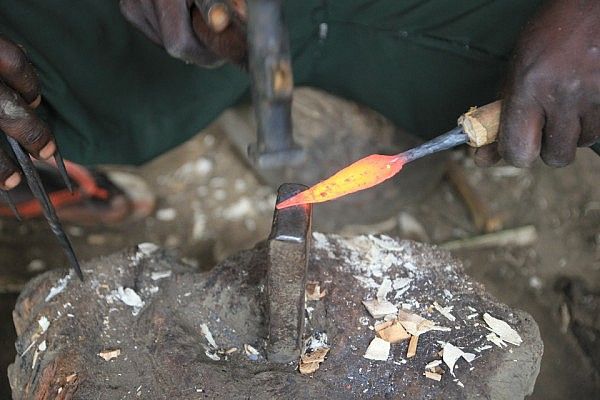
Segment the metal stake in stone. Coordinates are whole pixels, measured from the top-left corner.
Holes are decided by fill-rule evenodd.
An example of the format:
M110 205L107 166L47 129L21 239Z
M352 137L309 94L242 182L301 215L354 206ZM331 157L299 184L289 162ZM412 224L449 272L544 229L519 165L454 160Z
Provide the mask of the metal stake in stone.
M301 353L304 327L305 291L308 256L310 246L312 209L311 205L302 205L279 210L275 210L271 232L268 242L267 289L268 336L267 353L268 360L272 362L285 363L298 359ZM306 186L298 184L283 184L278 191L278 203L306 189Z

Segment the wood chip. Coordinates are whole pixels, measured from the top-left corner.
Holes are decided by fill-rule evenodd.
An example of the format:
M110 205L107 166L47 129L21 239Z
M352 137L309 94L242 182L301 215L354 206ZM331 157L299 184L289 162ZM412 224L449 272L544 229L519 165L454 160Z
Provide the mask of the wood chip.
M304 349L299 361L299 370L301 374L311 374L318 370L321 363L325 361L326 356L330 350L330 348L327 344L327 337L325 333L313 333L304 343Z
M363 357L367 359L379 361L387 361L389 356L390 348L390 343L380 338L376 337L371 341Z
M67 383L71 383L75 381L77 378L77 373L72 373L74 374L69 375L66 377L66 381Z
M392 282L389 278L385 278L382 283L377 292L376 299L381 303L387 301L387 296L392 289Z
M475 354L464 352L459 348L455 346L450 343L445 343L443 350L443 360L449 368L452 375L454 375L453 369L454 369L456 363L461 357L470 363L474 360Z
M301 357L301 361L305 363L317 362L321 362L325 361L325 357L331 349L327 347L322 347L310 353L303 354Z
M407 358L411 358L415 356L416 354L419 336L418 335L414 335L412 336L411 336L407 352Z
M452 310L453 310L453 306L442 307L436 302L434 302L433 305L436 310L446 318L451 321L454 322L457 318L451 314Z
M321 290L320 283L316 281L308 281L305 288L306 300L311 301L316 301L320 300L325 296L327 291L326 290Z
M299 365L299 370L301 374L311 374L318 370L321 363L325 361L325 357L331 349L327 347L321 347L310 353L306 353L302 355Z
M395 314L399 311L396 306L390 302L386 300L382 302L376 300L367 300L362 302L366 308L368 312L372 315L372 317L377 319L382 318L390 314Z
M388 324L389 325L379 329L375 328L377 335L384 340L390 343L397 343L409 339L411 335L407 333L401 324L397 321L389 321L379 325Z
M449 328L437 326L434 322L421 317L415 314L410 313L404 310L400 310L398 313L398 320L402 325L406 331L412 335L417 336L431 330L442 330L447 331L451 329Z
M518 346L522 343L522 339L519 334L504 321L493 317L490 314L486 313L483 315L483 319L493 332L497 334L500 339L504 341L512 344Z
M427 370L432 370L436 367L440 365L442 362L442 360L434 360L426 365L425 368Z
M299 372L302 374L311 374L315 372L319 369L321 363L317 362L305 363L301 362L299 365Z
M102 358L106 361L110 361L112 359L116 358L120 355L121 351L120 349L116 349L112 350L106 350L99 353L97 355Z
M424 375L425 377L436 381L441 381L442 377L443 376L439 374L434 372L426 371L425 370Z

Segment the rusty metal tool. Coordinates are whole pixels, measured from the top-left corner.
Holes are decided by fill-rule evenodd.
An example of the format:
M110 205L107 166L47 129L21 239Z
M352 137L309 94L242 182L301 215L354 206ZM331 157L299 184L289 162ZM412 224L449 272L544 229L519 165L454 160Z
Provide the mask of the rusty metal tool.
M15 155L28 185L31 191L41 204L44 215L52 231L55 235L64 251L71 266L76 272L79 278L83 281L83 275L79 263L75 254L71 243L63 228L52 204L44 188L40 177L30 157L16 140L7 135L7 140ZM55 160L63 178L71 190L70 182L68 178L62 157L58 156Z
M271 362L286 363L295 360L300 356L304 331L305 289L309 250L310 246L312 209L311 205L302 205L280 210L275 210L271 232L268 242L267 291L268 336L267 357ZM278 190L278 203L306 189L306 186L298 184L282 184Z
M249 146L248 153L251 159L261 168L272 168L284 166L296 165L304 159L304 152L294 141L292 130L291 113L293 78L288 34L283 19L282 0L248 0L248 30L247 35L249 54L249 69L251 81L253 103L257 124L257 143Z

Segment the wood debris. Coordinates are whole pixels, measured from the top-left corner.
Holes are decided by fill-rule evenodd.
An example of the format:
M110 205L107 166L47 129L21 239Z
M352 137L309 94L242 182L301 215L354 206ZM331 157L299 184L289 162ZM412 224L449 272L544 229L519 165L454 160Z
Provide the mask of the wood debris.
M411 336L408 348L406 358L411 358L415 356L416 354L419 336L418 335L414 335L412 336Z
M305 290L306 300L311 301L316 301L320 300L326 295L327 291L326 289L322 290L321 291L320 283L316 281L309 281L306 285Z
M391 348L390 343L376 336L371 342L368 347L363 357L367 359L378 361L387 361L389 354Z
M207 324L205 323L204 323L200 325L201 329L201 330L207 341L212 348L217 349L218 347L210 330Z
M456 363L461 357L470 363L476 358L475 354L465 352L459 348L450 343L445 343L443 349L443 359L444 363L448 366L451 373L454 376L453 370Z
M77 378L77 373L74 373L69 375L65 378L66 382L66 383L70 383L74 382Z
M304 348L301 357L300 356L299 370L301 374L309 374L313 373L319 369L321 363L325 361L326 356L331 349L327 343L327 335L323 332L314 332L304 343Z
M256 349L252 346L248 344L244 344L244 350L248 358L253 361L256 361L260 355L260 354L257 349Z
M398 320L394 320L381 323L375 326L375 330L377 335L382 339L390 343L397 343L409 339L411 335L407 333Z
M390 314L396 314L398 311L397 307L389 301L385 300L382 302L376 299L372 300L367 300L362 302L365 307L372 317L377 319L382 318Z
M434 360L426 365L425 368L427 370L433 370L434 368L440 366L442 362L442 360Z
M503 348L507 346L507 344L498 336L493 332L490 332L486 337L486 339L494 344L500 348Z
M116 349L112 350L106 350L102 351L96 355L102 358L106 361L109 361L116 358L121 354L121 350L119 349Z
M438 373L435 372L425 371L424 374L425 377L436 381L441 381L442 375Z
M490 314L486 313L482 316L484 320L491 330L493 332L502 340L512 344L518 346L522 343L522 339L519 334L504 321L493 317Z
M376 299L381 303L387 301L387 296L392 289L392 281L388 278L384 278L384 279L377 292Z
M331 349L328 347L324 347L317 349L310 353L306 353L302 355L299 366L299 370L301 374L309 374L313 373L319 369L321 363L325 361L326 356Z
M400 310L398 313L398 320L402 325L406 331L412 335L417 336L426 332L433 330L449 331L450 328L438 326L432 321L423 318L418 315L410 313L404 310Z
M456 320L456 317L451 314L452 310L453 310L453 306L441 307L436 300L433 304L434 308L447 319L453 322Z

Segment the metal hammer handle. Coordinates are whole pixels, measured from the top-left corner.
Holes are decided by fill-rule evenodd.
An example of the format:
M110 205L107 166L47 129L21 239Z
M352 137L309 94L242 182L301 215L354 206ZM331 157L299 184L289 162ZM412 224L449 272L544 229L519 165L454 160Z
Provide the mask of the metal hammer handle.
M502 99L481 107L473 107L466 113L460 116L458 120L458 124L470 138L468 144L474 147L480 147L495 142L498 134L502 105ZM600 141L590 147L595 152L600 156Z

